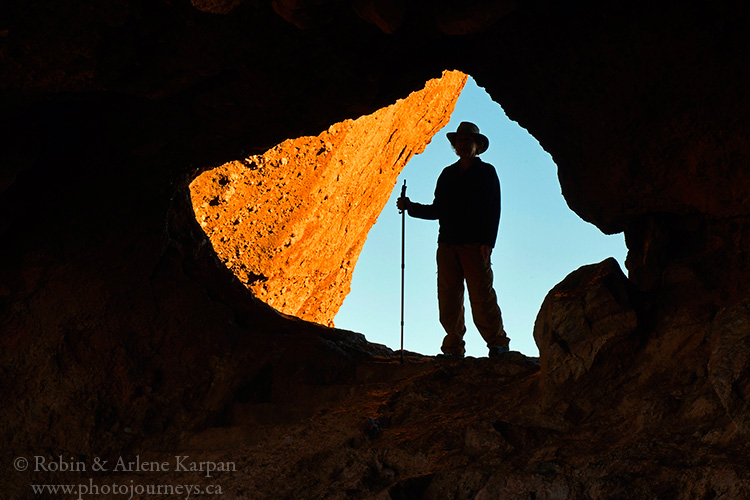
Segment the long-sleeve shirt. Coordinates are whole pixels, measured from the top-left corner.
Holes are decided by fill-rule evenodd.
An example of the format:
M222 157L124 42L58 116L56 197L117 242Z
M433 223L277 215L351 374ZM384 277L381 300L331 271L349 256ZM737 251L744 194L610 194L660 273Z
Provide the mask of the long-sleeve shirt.
M410 216L424 219L439 220L439 230L438 243L458 244L477 243L494 247L497 236L500 217L500 184L494 167L482 161L477 156L470 167L462 173L458 162L445 168L437 180L433 204L427 205L412 202L408 210Z

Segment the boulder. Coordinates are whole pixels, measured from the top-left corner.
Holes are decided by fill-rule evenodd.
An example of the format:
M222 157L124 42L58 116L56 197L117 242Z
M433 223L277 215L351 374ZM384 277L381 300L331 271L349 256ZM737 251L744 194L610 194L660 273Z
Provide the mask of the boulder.
M632 355L639 343L640 322L637 307L637 293L624 275L615 259L609 258L600 263L584 266L573 272L551 290L543 302L534 327L534 337L540 352L540 387L549 398L556 399L582 393L584 387L590 387L606 373L608 380L616 376L626 358ZM596 396L588 393L589 398Z
M720 311L712 323L710 332L711 344L711 354L708 365L708 375L713 387L730 417L739 431L744 434L750 431L750 334L750 297Z

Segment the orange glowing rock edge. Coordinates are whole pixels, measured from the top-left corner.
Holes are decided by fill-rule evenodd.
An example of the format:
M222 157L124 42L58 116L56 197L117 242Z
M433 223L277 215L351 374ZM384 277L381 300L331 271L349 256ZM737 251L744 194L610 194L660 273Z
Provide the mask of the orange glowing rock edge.
M445 71L441 78L428 81L424 88L373 114L335 124L316 137L302 137L285 141L261 155L226 163L198 176L189 186L196 217L222 261L257 297L283 313L329 326L349 291L353 270L368 234L388 200L400 173L412 156L422 152L435 134L448 123L467 76L457 71Z

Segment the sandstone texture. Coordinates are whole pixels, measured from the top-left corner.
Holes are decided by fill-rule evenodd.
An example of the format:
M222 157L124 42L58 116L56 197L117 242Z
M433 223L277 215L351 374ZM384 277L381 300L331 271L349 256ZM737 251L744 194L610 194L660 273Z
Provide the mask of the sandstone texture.
M318 136L290 139L262 154L224 164L199 175L190 185L193 206L197 219L209 238L218 256L258 298L283 313L333 327L333 319L349 291L353 270L368 233L390 196L400 172L412 156L422 152L434 134L446 125L467 76L455 70L428 82L425 88L373 114L335 124Z
M589 390L601 380L611 378L612 374L605 372L620 364L622 355L629 357L639 344L638 332L641 325L637 309L637 292L622 272L614 259L608 259L599 264L586 266L573 273L551 290L542 305L535 324L534 337L540 351L541 372L540 383L547 395L561 399L569 399L579 392Z
M344 498L749 499L749 409L750 158L750 6L739 2L634 2L327 0L6 1L0 6L0 336L0 394L1 490L6 498L44 498L30 484L74 484L88 476L17 468L17 457L62 456L81 460L189 455L196 460L232 460L238 470L212 478L171 471L152 476L125 473L96 475L96 482L222 483L225 499ZM194 208L190 186L199 175L227 163L214 195L196 206L230 224L251 215L233 209L242 170L256 183L285 183L307 211L321 204L292 178L313 164L282 164L279 143L315 153L306 140L328 130L332 147L369 143L360 133L340 135L358 119L405 99L450 69L470 75L553 156L568 207L606 233L624 232L629 250L626 275L609 260L573 270L546 298L535 326L540 360L516 354L448 363L410 353L402 367L396 354L358 335L283 314L255 296L229 269L239 257L211 243ZM297 249L247 281L301 266L332 220L297 228L295 216L272 227L263 221L258 253ZM327 163L326 183L361 175L318 140ZM358 222L344 217L333 221L353 234L333 264L354 263ZM285 191L275 188L252 206L260 213L275 209ZM393 184L384 173L372 214ZM420 137L444 118L450 100L436 97L442 109ZM322 306L297 298L304 311L333 308L334 298ZM386 110L397 129L412 127Z

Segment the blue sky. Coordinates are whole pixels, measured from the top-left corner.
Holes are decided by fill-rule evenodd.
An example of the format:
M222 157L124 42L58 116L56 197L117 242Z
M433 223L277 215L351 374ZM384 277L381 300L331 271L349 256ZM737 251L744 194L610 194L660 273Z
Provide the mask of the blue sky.
M626 250L622 234L608 236L580 218L568 208L562 195L553 159L526 130L506 117L504 111L470 77L447 126L436 135L423 153L412 158L403 171L388 203L370 233L355 268L351 290L334 321L336 327L363 333L370 342L384 344L397 351L400 347L401 225L401 216L395 206L404 178L407 182L407 195L414 201L428 204L432 201L435 184L442 169L457 159L444 134L455 130L461 121L473 121L490 140L490 147L480 158L494 165L501 183L502 205L498 240L492 255L495 287L506 331L511 339L510 348L530 356L538 356L538 350L533 338L533 325L542 302L548 291L568 274L583 265L599 262L609 257L615 257L623 269ZM431 355L438 354L444 333L438 319L435 258L438 222L411 218L406 216L406 246L404 346L406 350ZM465 338L467 356L487 356L487 348L472 322L467 297L466 310L467 332Z

